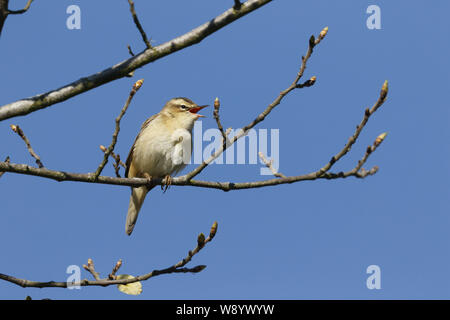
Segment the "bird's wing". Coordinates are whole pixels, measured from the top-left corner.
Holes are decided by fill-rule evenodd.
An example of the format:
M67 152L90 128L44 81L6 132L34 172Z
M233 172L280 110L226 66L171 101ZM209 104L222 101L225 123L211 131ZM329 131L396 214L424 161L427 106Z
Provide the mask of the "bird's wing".
M136 137L134 142L127 157L126 162L125 177L129 178L128 177L128 174L130 169L133 157L134 150L135 148L136 142L145 128L150 124L150 122L156 118L158 114L155 114L149 118L142 124L141 129L137 136Z

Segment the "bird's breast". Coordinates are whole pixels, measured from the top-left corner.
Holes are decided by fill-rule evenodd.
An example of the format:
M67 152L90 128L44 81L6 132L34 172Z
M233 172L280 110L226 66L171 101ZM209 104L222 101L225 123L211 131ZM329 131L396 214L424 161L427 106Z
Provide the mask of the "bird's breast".
M136 143L135 154L135 164L140 172L145 172L154 177L162 177L175 174L180 171L189 163L192 151L192 142L190 130L182 129L178 129L168 132L171 130L151 130L154 129L150 127L144 130Z

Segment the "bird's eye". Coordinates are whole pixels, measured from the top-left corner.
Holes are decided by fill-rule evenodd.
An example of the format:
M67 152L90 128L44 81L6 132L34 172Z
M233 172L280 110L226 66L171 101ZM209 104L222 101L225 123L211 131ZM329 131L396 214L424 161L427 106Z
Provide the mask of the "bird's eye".
M189 108L185 105L180 105L180 108L183 110L188 110Z

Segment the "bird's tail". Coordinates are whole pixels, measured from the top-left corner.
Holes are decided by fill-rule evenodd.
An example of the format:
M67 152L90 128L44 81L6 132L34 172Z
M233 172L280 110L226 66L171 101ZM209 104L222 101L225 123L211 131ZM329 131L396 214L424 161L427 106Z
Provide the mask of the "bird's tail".
M137 188L132 188L130 199L127 216L125 229L127 234L131 235L137 220L139 212L147 194L149 190L146 186L142 186Z

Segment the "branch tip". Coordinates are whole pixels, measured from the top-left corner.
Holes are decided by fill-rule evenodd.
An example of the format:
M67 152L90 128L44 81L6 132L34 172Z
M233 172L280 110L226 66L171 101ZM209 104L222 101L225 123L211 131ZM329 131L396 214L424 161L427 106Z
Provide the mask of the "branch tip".
M387 135L387 132L383 132L385 133L380 134L376 139L374 143L374 146L377 147L383 142Z
M388 91L388 80L385 80L385 81L382 86L382 88L380 94L380 99L383 100L387 97Z

